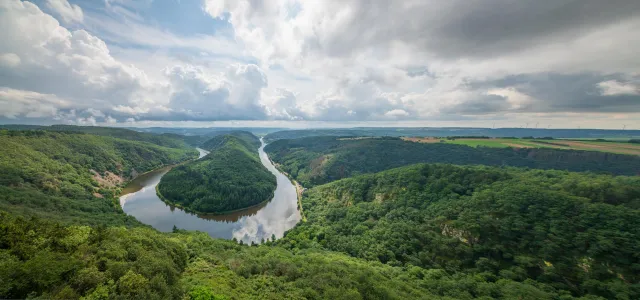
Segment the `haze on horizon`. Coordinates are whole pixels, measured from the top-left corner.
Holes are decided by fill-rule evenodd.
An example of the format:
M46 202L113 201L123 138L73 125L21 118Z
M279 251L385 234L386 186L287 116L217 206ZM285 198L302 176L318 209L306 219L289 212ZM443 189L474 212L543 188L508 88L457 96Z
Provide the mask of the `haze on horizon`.
M509 1L505 0L465 1L397 1L381 0L307 1L285 0L271 1L227 0L175 1L77 0L0 1L0 124L62 124L119 126L177 126L200 127L217 126L294 127L413 126L480 127L517 127L539 123L541 128L578 128L640 129L640 1Z

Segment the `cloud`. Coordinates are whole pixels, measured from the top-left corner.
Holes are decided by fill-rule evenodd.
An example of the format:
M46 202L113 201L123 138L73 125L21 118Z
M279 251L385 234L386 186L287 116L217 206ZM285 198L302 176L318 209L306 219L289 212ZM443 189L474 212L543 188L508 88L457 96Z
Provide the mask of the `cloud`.
M607 96L630 95L640 95L640 87L634 84L630 83L624 83L614 80L609 80L607 81L600 82L596 85L600 88L602 95Z
M165 70L165 74L170 81L171 89L170 100L167 106L169 114L155 116L160 120L165 118L187 120L241 120L262 119L266 117L265 109L261 103L261 92L268 84L266 76L258 66L250 64L238 64L229 66L224 72L216 73L209 72L202 68L190 65L179 65Z
M4 67L5 68L14 68L19 66L21 62L21 59L17 54L13 53L3 53L5 54L0 54L0 66Z
M66 99L67 103L77 109L94 108L98 110L107 110L116 105L145 105L154 94L161 94L157 85L147 79L146 74L133 66L125 65L114 59L103 41L83 30L69 31L63 27L52 17L44 13L32 3L11 0L0 3L0 25L3 29L0 33L0 40L4 41L0 46L0 53L3 53L3 61L13 61L13 65L19 64L19 68L0 68L0 85L17 90L30 91L38 94L53 95L61 99Z
M266 112L270 119L281 120L289 120L294 121L308 119L307 115L301 109L298 105L295 93L285 88L279 88L275 90L275 94L269 97L264 97L263 102Z
M385 116L394 117L405 117L409 115L409 113L404 110L400 109L395 109L389 111L384 114Z
M46 6L54 12L66 23L80 23L84 20L84 15L82 9L78 5L74 5L70 4L67 0L46 0Z
M540 74L515 75L492 81L475 83L473 88L482 89L488 86L503 90L507 89L518 94L523 104L514 110L521 113L600 112L617 113L632 112L640 112L640 95L631 93L629 85L614 84L610 82L618 83L628 77L637 81L637 77L621 74L605 75L594 73L565 74L544 73ZM502 94L510 99L514 99L515 95Z
M105 123L110 124L116 124L117 122L117 120L116 119L111 117L112 116L107 116L105 119Z
M316 83L313 94L290 88L297 95L295 104L306 113L306 120L384 120L387 111L401 110L408 113L401 117L421 119L438 117L498 115L559 111L617 111L624 108L636 111L640 106L639 102L628 97L608 102L598 98L591 86L575 81L568 86L555 86L552 82L540 79L546 76L567 78L588 74L589 82L595 80L604 81L611 74L631 74L640 68L635 49L640 49L640 36L631 33L640 30L640 2L630 0L613 3L598 1L568 3L526 1L517 3L495 0L472 3L465 1L412 1L399 4L393 1L266 1L205 1L205 11L215 18L227 19L234 27L234 34L263 65L279 65L284 70L309 76ZM500 84L515 76L534 81L511 86Z
M460 0L391 1L387 0L301 1L205 0L201 9L215 20L205 18L213 28L205 31L167 24L178 18L172 15L163 22L151 21L170 13L163 2L111 0L97 5L78 1L82 8L63 0L42 1L44 10L55 15L65 26L30 2L7 0L0 3L0 84L7 107L0 108L0 116L14 120L48 118L62 122L109 124L157 122L259 121L334 122L410 122L433 121L485 122L489 120L519 120L541 116L574 124L581 114L589 114L624 115L627 123L631 114L640 113L640 100L637 53L640 46L640 19L640 2L631 0L562 2L489 0L479 3Z
M43 118L47 117L52 118L57 117L59 109L70 107L71 102L67 100L59 98L55 95L51 94L42 94L35 92L5 88L0 88L0 108L1 106L0 115L1 116L11 119L15 119L21 116L32 118Z

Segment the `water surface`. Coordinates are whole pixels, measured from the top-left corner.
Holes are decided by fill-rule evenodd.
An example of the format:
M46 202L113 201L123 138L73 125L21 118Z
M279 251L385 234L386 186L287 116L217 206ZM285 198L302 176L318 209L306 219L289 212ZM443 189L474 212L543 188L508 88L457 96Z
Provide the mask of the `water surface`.
M263 165L277 177L277 186L273 199L269 202L259 206L225 215L203 216L192 214L166 204L156 196L155 188L162 176L168 172L173 166L158 169L140 176L126 186L120 199L120 203L125 213L133 216L141 222L152 226L161 231L168 232L172 230L174 225L180 229L195 230L206 232L212 237L230 239L235 238L246 243L254 242L258 243L265 239L270 239L274 234L276 238L281 238L285 231L293 227L301 218L297 206L297 196L295 188L288 178L277 170L263 150L265 143L259 149L260 159ZM198 148L201 158L209 152Z

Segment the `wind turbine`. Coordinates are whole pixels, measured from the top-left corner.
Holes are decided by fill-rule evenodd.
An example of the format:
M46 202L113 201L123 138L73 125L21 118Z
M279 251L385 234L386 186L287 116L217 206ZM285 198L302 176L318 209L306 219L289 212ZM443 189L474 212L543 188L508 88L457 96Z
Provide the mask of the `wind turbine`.
M535 128L537 129L538 127L539 122L536 122Z
M623 126L622 130L625 130L626 126L626 124L623 124Z

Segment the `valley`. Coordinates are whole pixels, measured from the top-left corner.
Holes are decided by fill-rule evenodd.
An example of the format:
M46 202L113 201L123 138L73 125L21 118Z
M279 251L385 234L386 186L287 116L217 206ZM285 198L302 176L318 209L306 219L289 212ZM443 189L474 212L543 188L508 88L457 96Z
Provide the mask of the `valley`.
M295 189L286 176L277 171L268 158L261 145L259 149L260 161L277 178L277 186L271 198L264 202L232 212L217 214L201 214L188 212L183 209L164 202L157 194L156 188L161 179L172 167L165 167L139 177L132 181L124 188L120 198L120 203L124 212L162 232L171 232L174 227L185 230L205 232L212 237L240 241L246 244L254 244L261 243L274 237L280 238L300 220L300 214L297 209L297 199ZM210 152L199 148L201 160Z
M636 298L639 260L640 181L638 173L638 157L631 155L549 148L496 148L440 143L418 143L394 137L371 138L331 136L276 140L266 145L249 133L227 130L206 138L130 131L122 129L64 127L64 131L43 129L0 130L0 209L0 296L7 298L172 299L594 299ZM225 214L196 214L165 203L157 197L156 188L171 171L192 166L193 175L219 169L234 172L258 165L275 177L276 186L266 203L254 206L227 196L223 199L251 208ZM225 154L230 146L244 156L237 160L221 159L222 165L200 165L218 151ZM180 175L178 186L193 190L187 177ZM231 181L245 186L242 177L229 177ZM214 194L225 190L206 184Z

